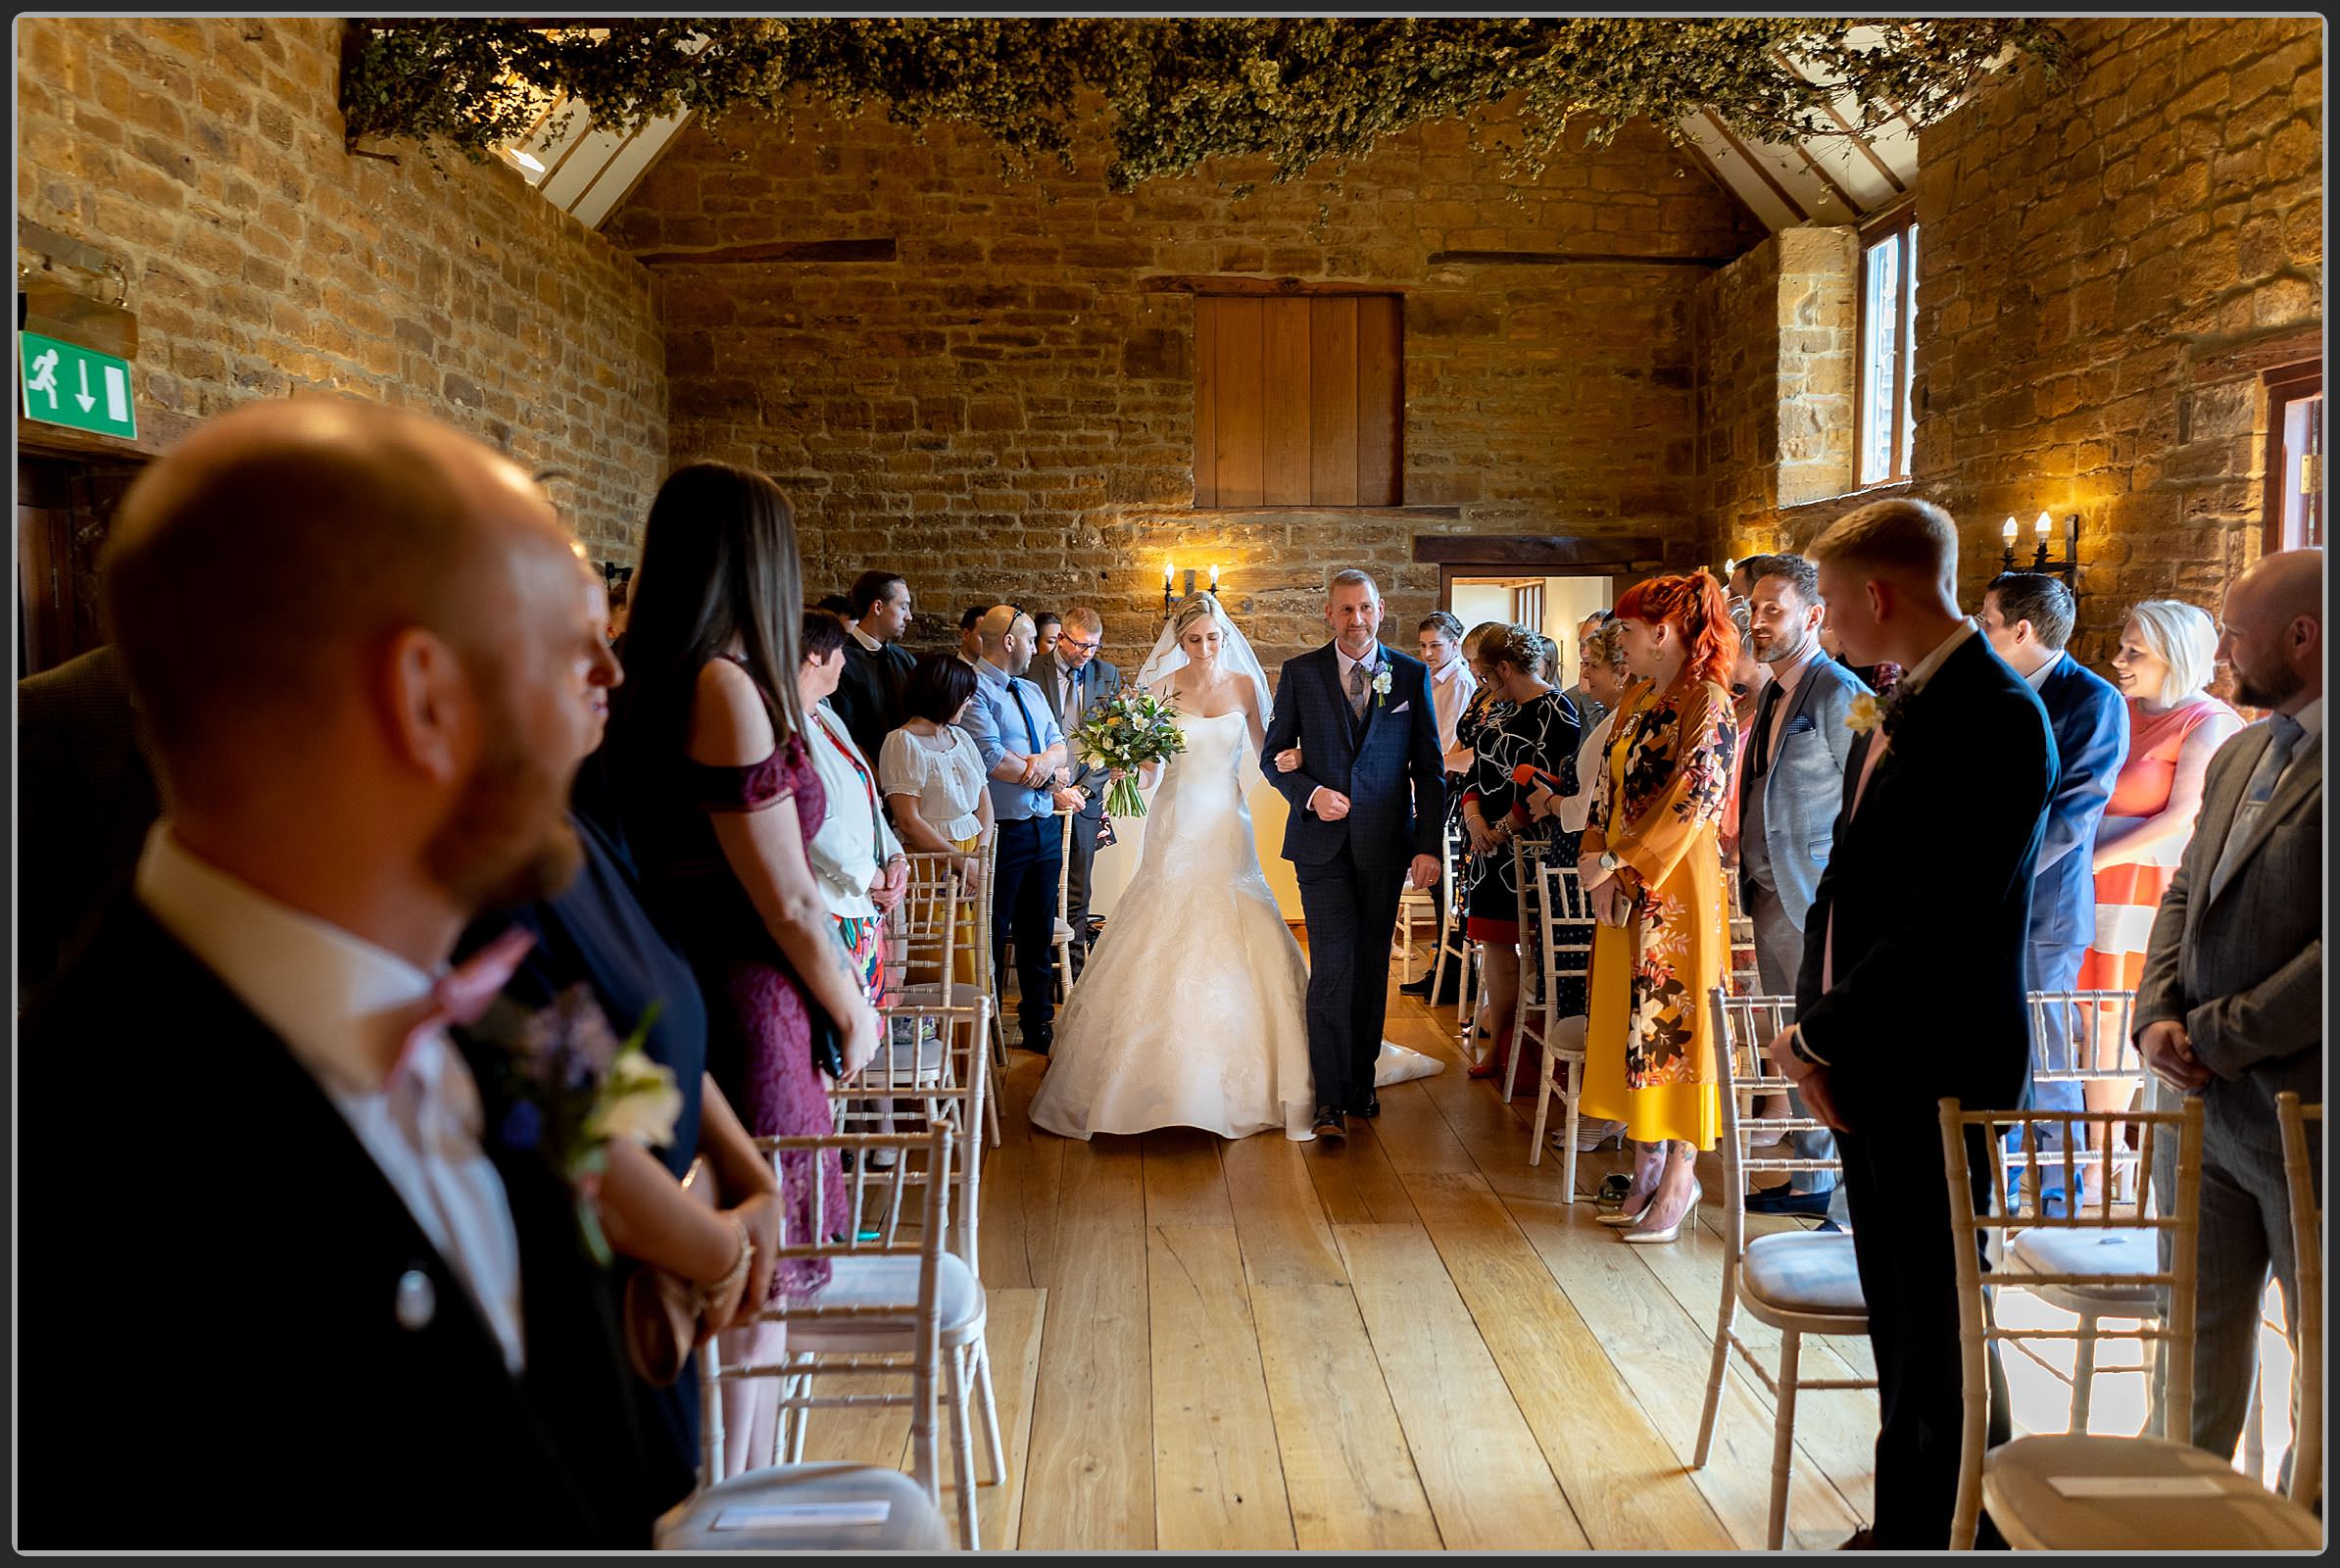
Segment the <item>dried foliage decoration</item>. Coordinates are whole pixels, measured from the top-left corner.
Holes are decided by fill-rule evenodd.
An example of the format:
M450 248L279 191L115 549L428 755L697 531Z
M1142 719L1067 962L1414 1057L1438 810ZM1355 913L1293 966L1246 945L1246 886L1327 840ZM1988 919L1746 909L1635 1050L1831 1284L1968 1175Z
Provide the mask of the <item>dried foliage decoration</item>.
M1266 156L1279 181L1369 150L1378 137L1422 122L1455 117L1475 123L1507 98L1519 112L1518 141L1504 147L1511 173L1534 173L1572 123L1596 144L1638 117L1669 130L1695 111L1711 111L1740 135L1770 140L1839 135L1875 129L1898 114L1921 127L1949 111L1989 70L2028 59L2055 68L2067 51L2052 23L2030 19L1602 18L1590 19L713 19L610 20L574 25L503 20L379 19L353 24L342 97L350 138L401 137L455 146L475 159L523 134L556 93L591 106L599 122L621 131L676 111L790 113L800 91L852 115L873 107L907 126L958 122L986 131L1012 172L1048 160L1070 170L1077 116L1100 97L1110 118L1109 182L1119 190L1224 156Z

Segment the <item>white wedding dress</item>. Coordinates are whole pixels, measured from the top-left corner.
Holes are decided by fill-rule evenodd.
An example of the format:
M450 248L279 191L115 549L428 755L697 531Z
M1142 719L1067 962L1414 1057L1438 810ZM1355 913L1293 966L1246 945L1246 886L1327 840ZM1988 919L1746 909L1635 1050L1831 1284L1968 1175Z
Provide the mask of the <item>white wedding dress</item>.
M1060 1013L1049 1065L1029 1110L1034 1125L1075 1139L1178 1126L1204 1129L1232 1139L1274 1129L1301 1142L1311 1138L1314 1102L1304 1009L1308 970L1260 866L1241 777L1248 721L1241 710L1213 717L1178 716L1188 749L1170 760L1147 817L1142 858Z

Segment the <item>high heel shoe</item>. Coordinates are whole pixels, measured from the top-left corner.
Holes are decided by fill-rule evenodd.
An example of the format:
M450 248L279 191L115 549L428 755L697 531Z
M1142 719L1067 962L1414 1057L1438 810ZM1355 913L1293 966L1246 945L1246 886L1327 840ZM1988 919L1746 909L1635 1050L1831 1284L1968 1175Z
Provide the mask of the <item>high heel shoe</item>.
M1699 1202L1703 1197L1702 1188L1693 1182L1693 1190L1683 1211L1673 1224L1661 1231L1639 1231L1630 1230L1623 1233L1622 1239L1627 1243L1652 1245L1676 1242L1684 1223L1692 1220Z
M1485 1061L1468 1069L1467 1078L1483 1080L1499 1078L1504 1071L1514 1043L1511 1029L1505 1029L1498 1033Z

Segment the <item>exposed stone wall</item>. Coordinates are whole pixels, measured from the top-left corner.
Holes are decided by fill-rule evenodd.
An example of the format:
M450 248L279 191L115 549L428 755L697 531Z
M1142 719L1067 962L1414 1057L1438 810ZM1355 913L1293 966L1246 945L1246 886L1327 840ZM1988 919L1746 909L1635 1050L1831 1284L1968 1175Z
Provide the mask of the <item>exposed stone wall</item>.
M1438 568L1411 563L1422 532L1656 535L1698 559L1690 310L1702 266L1431 264L1448 249L1730 259L1760 237L1742 211L1648 129L1630 131L1608 150L1560 152L1540 179L1512 188L1452 123L1398 135L1345 170L1276 186L1251 165L1114 195L1101 182L1102 146L1080 147L1079 170L1003 181L994 150L974 134L933 130L922 140L874 117L844 122L807 110L794 134L758 122L689 128L609 223L611 236L643 253L797 239L895 239L894 262L658 265L667 277L674 455L755 463L779 476L798 502L810 584L826 589L878 562L908 573L928 614L913 641L946 642L963 604L1008 597L1033 608L1089 602L1105 613L1109 653L1143 649L1159 625L1162 565L1222 566L1225 595L1270 659L1321 638L1321 589L1331 568L1361 564L1381 576L1401 644L1436 598ZM1193 297L1140 287L1146 277L1233 274L1381 285L1405 293L1404 511L1194 513Z
M2081 515L2081 657L2102 665L2130 602L2172 592L2209 606L2261 548L2267 408L2261 369L2320 356L2322 269L2321 24L2315 20L2130 20L2066 24L2079 50L2074 69L2054 82L2035 70L1993 87L1923 139L1917 322L1915 488L1949 507L1963 524L1969 595L1997 567L2003 517L2028 522L2041 511Z
M405 146L396 164L347 154L337 100L342 24L330 19L24 20L19 23L19 215L98 248L123 263L140 337L134 369L142 446L154 451L195 418L250 399L317 388L420 408L482 434L532 466L559 466L575 477L555 491L594 546L626 556L666 459L665 343L656 279L645 268L534 194L512 170L448 158L442 172ZM89 280L96 297L112 299L112 282Z

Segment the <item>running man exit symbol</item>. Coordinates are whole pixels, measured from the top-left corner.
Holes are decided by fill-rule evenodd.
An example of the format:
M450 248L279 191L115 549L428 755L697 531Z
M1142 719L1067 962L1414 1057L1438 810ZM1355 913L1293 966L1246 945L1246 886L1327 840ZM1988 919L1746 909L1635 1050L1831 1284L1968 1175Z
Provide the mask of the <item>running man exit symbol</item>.
M34 419L87 431L135 439L135 412L130 401L129 363L117 357L31 332L20 332L20 363L24 414Z

